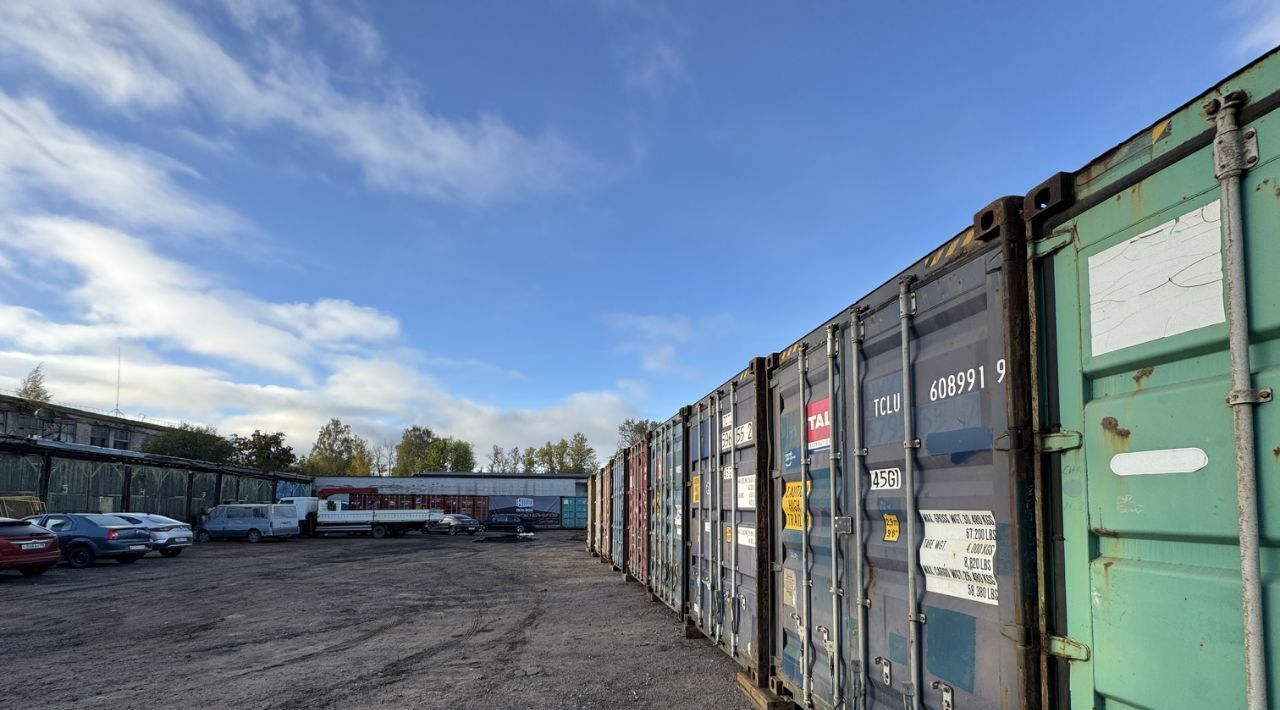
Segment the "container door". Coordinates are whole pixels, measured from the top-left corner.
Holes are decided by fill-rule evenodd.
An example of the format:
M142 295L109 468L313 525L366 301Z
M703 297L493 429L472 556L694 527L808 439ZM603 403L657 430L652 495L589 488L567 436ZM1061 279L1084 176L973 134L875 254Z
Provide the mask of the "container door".
M690 427L689 538L688 571L687 580L689 615L697 628L710 639L717 639L721 607L717 603L719 577L713 572L718 566L719 547L717 543L718 524L716 520L717 498L720 488L711 484L719 474L713 467L715 459L711 451L711 443L714 439L713 426L716 414L705 400L695 406Z
M1011 385L1009 354L1021 352L1028 336L1007 337L1010 315L1004 305L1004 259L1010 256L1015 281L1024 268L1015 257L1001 252L1006 243L998 238L987 248L969 231L954 239L950 250L969 254L955 263L934 259L900 281L897 289L881 289L858 312L849 374L856 377L862 442L859 489L866 531L864 580L866 585L865 654L854 647L850 688L865 693L870 707L985 708L1025 706L1037 689L1038 658L1031 653L1035 631L1033 492L1019 432L1028 422L1009 425L1012 388L1029 402L1027 389Z
M764 377L764 360L760 359L722 390L718 397L718 417L713 420L717 434L709 444L716 448L712 458L718 463L718 472L712 471L717 502L717 581L720 592L720 627L719 645L744 668L758 685L766 686L769 676L768 627L762 628L762 600L767 602L769 595L760 588L771 583L767 576L768 532L759 530L758 504L761 499L760 486L765 484L758 460L764 428L766 399L757 388Z
M818 707L835 707L844 699L844 674L836 656L842 648L841 634L847 633L839 596L833 597L833 575L843 584L843 559L840 542L832 528L833 510L845 510L837 497L842 491L839 468L835 472L836 487L832 491L834 448L839 446L841 381L838 363L832 362L824 340L803 343L787 358L782 358L773 373L772 403L775 432L776 466L782 475L774 482L774 498L778 506L773 523L774 558L781 563L774 573L773 623L777 674L798 702ZM830 355L839 354L834 341Z
M627 503L626 458L624 452L615 457L612 463L612 528L611 532L612 552L611 561L618 570L625 570L626 564L627 539L626 534Z
M683 420L678 418L663 425L652 437L650 458L652 499L650 507L653 512L652 517L650 557L650 588L661 601L678 613L683 613L684 583L683 501L684 497L683 456Z
M1187 149L1187 156L1137 183L1125 176L1129 163L1089 181L1085 172L1073 179L1076 201L1105 190L1106 198L1052 231L1037 250L1045 256L1039 272L1048 314L1042 361L1048 372L1046 428L1060 428L1058 464L1050 473L1060 477L1066 627L1054 630L1092 652L1068 663L1071 708L1246 708L1244 636L1235 436L1226 301L1231 279L1223 233L1229 203L1216 181L1213 147L1206 138L1198 148L1186 144L1212 125L1200 112L1214 91L1115 152L1143 156L1143 163ZM1280 390L1280 264L1279 235L1280 116L1245 105L1241 137L1255 136L1257 158L1248 163L1240 185L1253 388ZM1280 558L1274 556L1280 529L1280 403L1263 402L1253 406L1262 558L1264 637L1273 638L1280 625ZM1280 60L1274 53L1227 83L1220 93L1243 89L1253 102L1276 91ZM1269 708L1280 707L1280 647L1259 637L1268 646Z
M613 464L611 460L602 470L600 476L600 503L601 507L600 526L601 545L599 549L601 558L606 561L610 560L612 556L612 477Z
M666 543L671 532L665 529L663 515L667 498L665 469L660 456L667 424L651 434L646 453L650 473L649 482L648 538L649 542L648 569L648 588L656 596L662 599L661 586L666 581L663 572Z

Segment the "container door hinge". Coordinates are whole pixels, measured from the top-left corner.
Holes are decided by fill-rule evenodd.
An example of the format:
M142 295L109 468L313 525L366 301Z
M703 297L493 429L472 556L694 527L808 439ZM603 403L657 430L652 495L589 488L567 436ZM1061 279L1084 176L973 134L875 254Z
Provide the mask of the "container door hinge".
M952 687L944 683L935 680L931 683L931 687L936 690L940 690L942 695L941 710L955 710L954 699L954 691Z
M835 533L843 535L848 535L852 534L852 518L845 516L836 516L834 520Z
M1083 436L1080 432L1068 431L1042 433L1038 435L1038 450L1043 453L1061 452L1081 448L1083 441Z
M1090 651L1088 646L1074 639L1063 636L1048 636L1045 647L1048 655L1079 661L1087 661L1090 657Z

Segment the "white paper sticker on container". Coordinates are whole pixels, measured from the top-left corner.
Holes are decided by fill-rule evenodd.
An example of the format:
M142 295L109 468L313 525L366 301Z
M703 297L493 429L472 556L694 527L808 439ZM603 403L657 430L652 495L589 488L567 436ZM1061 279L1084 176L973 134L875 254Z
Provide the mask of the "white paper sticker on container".
M1095 356L1224 322L1223 283L1219 201L1214 201L1088 258L1091 352Z
M1115 455L1110 459L1110 467L1113 473L1122 476L1191 473L1205 468L1209 462L1205 450L1197 448L1175 448L1124 453Z
M750 475L748 476L742 476L737 478L737 506L741 509L754 509L756 506L756 475Z
M787 568L783 570L783 590L782 594L783 602L786 606L796 608L796 574L793 569Z
M920 510L924 525L924 538L920 544L919 561L925 574L927 592L962 598L986 604L998 605L999 601L995 564L997 546L995 517L991 511L955 510Z
M737 535L738 544L743 546L756 547L756 531L754 527L751 527L739 525Z

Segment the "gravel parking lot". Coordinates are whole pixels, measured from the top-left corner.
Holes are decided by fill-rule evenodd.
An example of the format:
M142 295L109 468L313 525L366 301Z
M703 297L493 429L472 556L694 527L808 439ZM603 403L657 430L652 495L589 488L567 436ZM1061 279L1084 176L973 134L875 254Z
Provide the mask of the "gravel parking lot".
M527 543L479 542L479 538L411 535L396 539L345 537L258 544L214 543L199 545L173 560L150 556L130 567L107 561L84 571L61 566L34 580L0 573L0 656L4 659L6 691L0 695L0 708L129 708L182 707L305 708L603 708L626 707L739 708L748 705L734 684L734 664L704 640L684 640L671 612L583 550L582 532L550 531Z

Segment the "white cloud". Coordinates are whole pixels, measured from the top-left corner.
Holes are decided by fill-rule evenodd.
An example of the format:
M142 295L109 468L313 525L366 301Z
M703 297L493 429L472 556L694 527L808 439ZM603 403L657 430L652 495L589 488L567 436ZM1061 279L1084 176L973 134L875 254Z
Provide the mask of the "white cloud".
M228 8L236 24L248 30L237 37L235 56L202 28L202 24L176 6L143 0L120 3L103 0L0 2L0 53L12 62L32 66L112 108L162 112L174 116L195 108L228 125L250 129L281 127L299 132L358 166L368 184L379 189L447 202L482 204L560 188L583 160L572 146L556 135L526 136L492 114L459 120L426 111L401 89L362 97L337 89L322 56L300 45L289 13L268 13L255 6L234 3ZM352 26L366 50L371 52L377 32L361 20ZM362 77L367 85L379 84L376 76Z
M1280 6L1271 0L1241 0L1232 6L1231 11L1244 19L1244 25L1235 40L1236 53L1243 55L1259 55L1280 45Z
M734 319L726 314L711 315L693 319L682 315L638 314L619 313L606 316L607 324L621 336L621 342L617 347L617 352L634 354L645 371L661 376L678 375L689 377L697 373L680 362L679 354L682 349L713 345L727 337L734 327Z
M316 0L312 5L316 15L324 25L327 31L354 55L360 61L374 63L381 61L385 55L380 34L370 23L358 16L344 12L333 4L324 0Z
M176 178L199 179L194 170L168 157L83 131L63 123L44 102L36 99L17 99L0 92L0 207L10 212L19 209L29 210L32 203L52 204L66 211L75 210L134 227L152 227L198 234L223 232L242 227L241 220L228 210L192 196L179 185Z
M689 80L685 67L683 55L672 43L664 39L647 38L636 42L621 52L620 61L626 85L631 89L641 91L656 99L661 97L674 85Z

